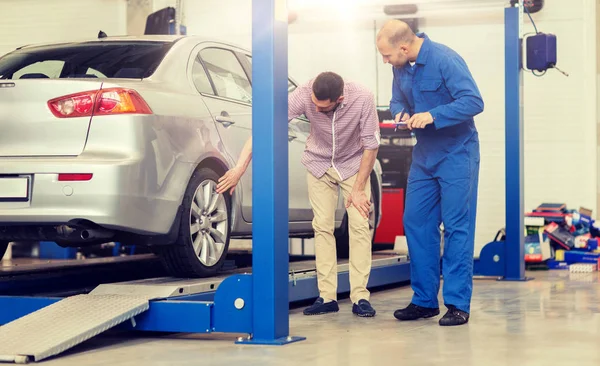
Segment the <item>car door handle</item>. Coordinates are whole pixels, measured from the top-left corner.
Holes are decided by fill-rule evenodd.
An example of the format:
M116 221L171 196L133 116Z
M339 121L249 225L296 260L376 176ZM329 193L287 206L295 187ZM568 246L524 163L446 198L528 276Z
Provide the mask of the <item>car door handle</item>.
M215 117L215 119L216 121L222 124L226 127L228 127L233 124L235 124L235 121L231 118L232 117L219 115Z

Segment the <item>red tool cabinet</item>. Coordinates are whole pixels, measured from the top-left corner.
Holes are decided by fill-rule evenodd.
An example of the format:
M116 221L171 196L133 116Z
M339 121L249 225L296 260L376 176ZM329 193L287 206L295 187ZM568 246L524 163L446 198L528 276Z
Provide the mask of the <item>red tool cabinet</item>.
M383 172L382 213L381 222L377 230L374 243L378 245L394 245L396 236L404 236L403 216L405 204L405 194L409 170L412 159L412 151L415 143L415 139L410 131L397 129L389 122L393 119L388 108L378 108L381 134L381 144L378 156Z
M391 244L395 242L396 236L403 236L404 234L403 220L404 208L404 189L392 189L383 189L382 206L382 216L380 225L377 230L375 238L375 244Z

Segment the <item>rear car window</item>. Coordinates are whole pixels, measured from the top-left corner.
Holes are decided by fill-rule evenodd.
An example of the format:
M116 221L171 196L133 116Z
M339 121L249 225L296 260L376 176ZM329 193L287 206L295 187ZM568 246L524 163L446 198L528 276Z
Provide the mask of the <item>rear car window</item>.
M95 42L59 45L21 49L8 54L0 59L0 79L51 79L74 78L115 78L138 79L146 78L152 75L173 44L172 42L131 42L112 41L108 42Z

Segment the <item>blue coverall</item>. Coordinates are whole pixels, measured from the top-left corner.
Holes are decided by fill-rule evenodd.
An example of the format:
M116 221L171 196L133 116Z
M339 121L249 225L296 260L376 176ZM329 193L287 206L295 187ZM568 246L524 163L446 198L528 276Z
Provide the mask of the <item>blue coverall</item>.
M480 159L479 140L473 117L482 112L484 104L477 86L464 60L452 49L432 41L424 34L418 34L424 40L414 66L408 63L402 68L394 69L393 94L390 107L393 117L403 110L412 116L417 113L430 112L435 121L423 129L413 129L417 139L408 180L404 221L411 263L411 280L414 293L412 302L416 305L429 308L438 308L438 296L440 284L440 222L444 225L444 251L442 261L442 272L444 280L443 294L445 306L451 305L469 314L472 290L474 239L478 180Z

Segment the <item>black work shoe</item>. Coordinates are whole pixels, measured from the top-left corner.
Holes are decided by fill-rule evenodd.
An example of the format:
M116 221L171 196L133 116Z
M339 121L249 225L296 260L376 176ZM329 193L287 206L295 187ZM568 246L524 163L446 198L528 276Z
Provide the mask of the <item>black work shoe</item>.
M332 301L325 304L323 298L319 297L314 303L314 304L304 310L304 315L320 315L339 311L339 307L337 301Z
M449 305L447 313L442 317L439 321L440 326L453 326L462 325L468 323L469 317L469 313L460 310L453 306Z
M394 311L394 317L399 320L405 321L410 320L416 320L422 318L430 318L436 316L440 314L439 308L428 308L419 306L412 303L405 308Z
M357 304L353 304L352 312L358 316L361 317L374 317L376 313L376 312L368 301L364 299L360 299Z

